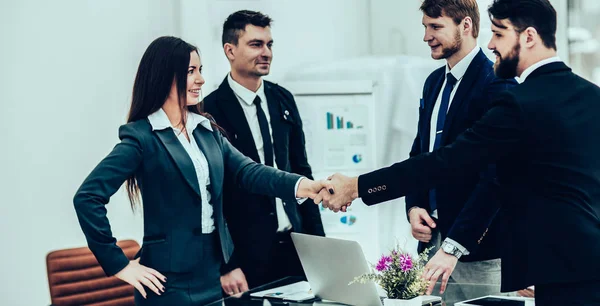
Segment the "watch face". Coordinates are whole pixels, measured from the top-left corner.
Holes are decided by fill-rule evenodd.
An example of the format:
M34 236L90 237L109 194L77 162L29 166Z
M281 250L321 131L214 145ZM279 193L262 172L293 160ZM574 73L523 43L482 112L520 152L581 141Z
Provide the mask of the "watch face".
M455 249L451 244L444 244L443 249L443 251L447 253L452 254L454 253Z

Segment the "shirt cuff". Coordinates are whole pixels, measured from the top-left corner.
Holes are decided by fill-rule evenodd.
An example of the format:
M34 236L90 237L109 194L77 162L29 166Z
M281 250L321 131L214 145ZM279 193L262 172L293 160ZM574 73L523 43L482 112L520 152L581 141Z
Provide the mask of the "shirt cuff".
M294 192L294 196L296 196L298 192L300 182L304 179L306 178L304 177L302 177L296 182ZM296 200L298 204L300 204L304 203L307 199L308 198L300 198L296 197Z
M452 245L459 249L461 251L462 255L468 255L470 254L468 250L460 244L452 239L450 238L446 238L444 241L447 243Z

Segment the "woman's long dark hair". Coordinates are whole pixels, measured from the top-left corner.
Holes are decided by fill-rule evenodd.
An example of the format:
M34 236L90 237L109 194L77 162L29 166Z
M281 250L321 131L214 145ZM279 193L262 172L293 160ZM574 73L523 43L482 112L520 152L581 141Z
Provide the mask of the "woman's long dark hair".
M187 111L189 111L206 116L217 129L221 130L214 122L211 116L202 112L200 103L192 106L187 106L187 74L190 58L190 53L194 51L198 53L198 49L194 46L177 37L163 36L153 41L146 50L139 64L133 88L132 101L127 121L128 123L147 118L151 114L159 110L163 105L168 97L174 79L176 85L179 105L181 109L181 123L185 128ZM126 180L126 187L132 209L134 209L139 200L139 188L134 174Z

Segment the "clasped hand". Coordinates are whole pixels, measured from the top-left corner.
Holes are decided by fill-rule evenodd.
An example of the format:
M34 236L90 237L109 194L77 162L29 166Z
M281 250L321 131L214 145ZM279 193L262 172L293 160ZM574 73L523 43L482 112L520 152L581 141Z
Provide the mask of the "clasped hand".
M328 177L328 179L324 183L325 188L320 189L313 199L316 204L322 203L323 207L331 210L335 212L346 211L348 206L350 206L352 201L358 197L358 181L356 177L348 177L338 173Z
M323 207L328 208L335 212L346 211L348 206L350 206L352 201L358 197L358 179L355 177L348 177L338 173L337 173L324 180L315 181L304 178L300 183L297 194L297 197L308 197L314 200L315 204L322 203Z

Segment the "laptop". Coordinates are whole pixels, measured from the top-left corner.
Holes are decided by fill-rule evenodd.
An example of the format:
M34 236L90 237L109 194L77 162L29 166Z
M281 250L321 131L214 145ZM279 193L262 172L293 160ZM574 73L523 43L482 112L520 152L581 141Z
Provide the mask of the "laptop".
M355 241L345 240L304 234L292 232L291 236L305 273L314 295L322 299L353 305L376 306L382 306L381 300L374 283L358 284L347 285L356 277L371 271L360 245Z

